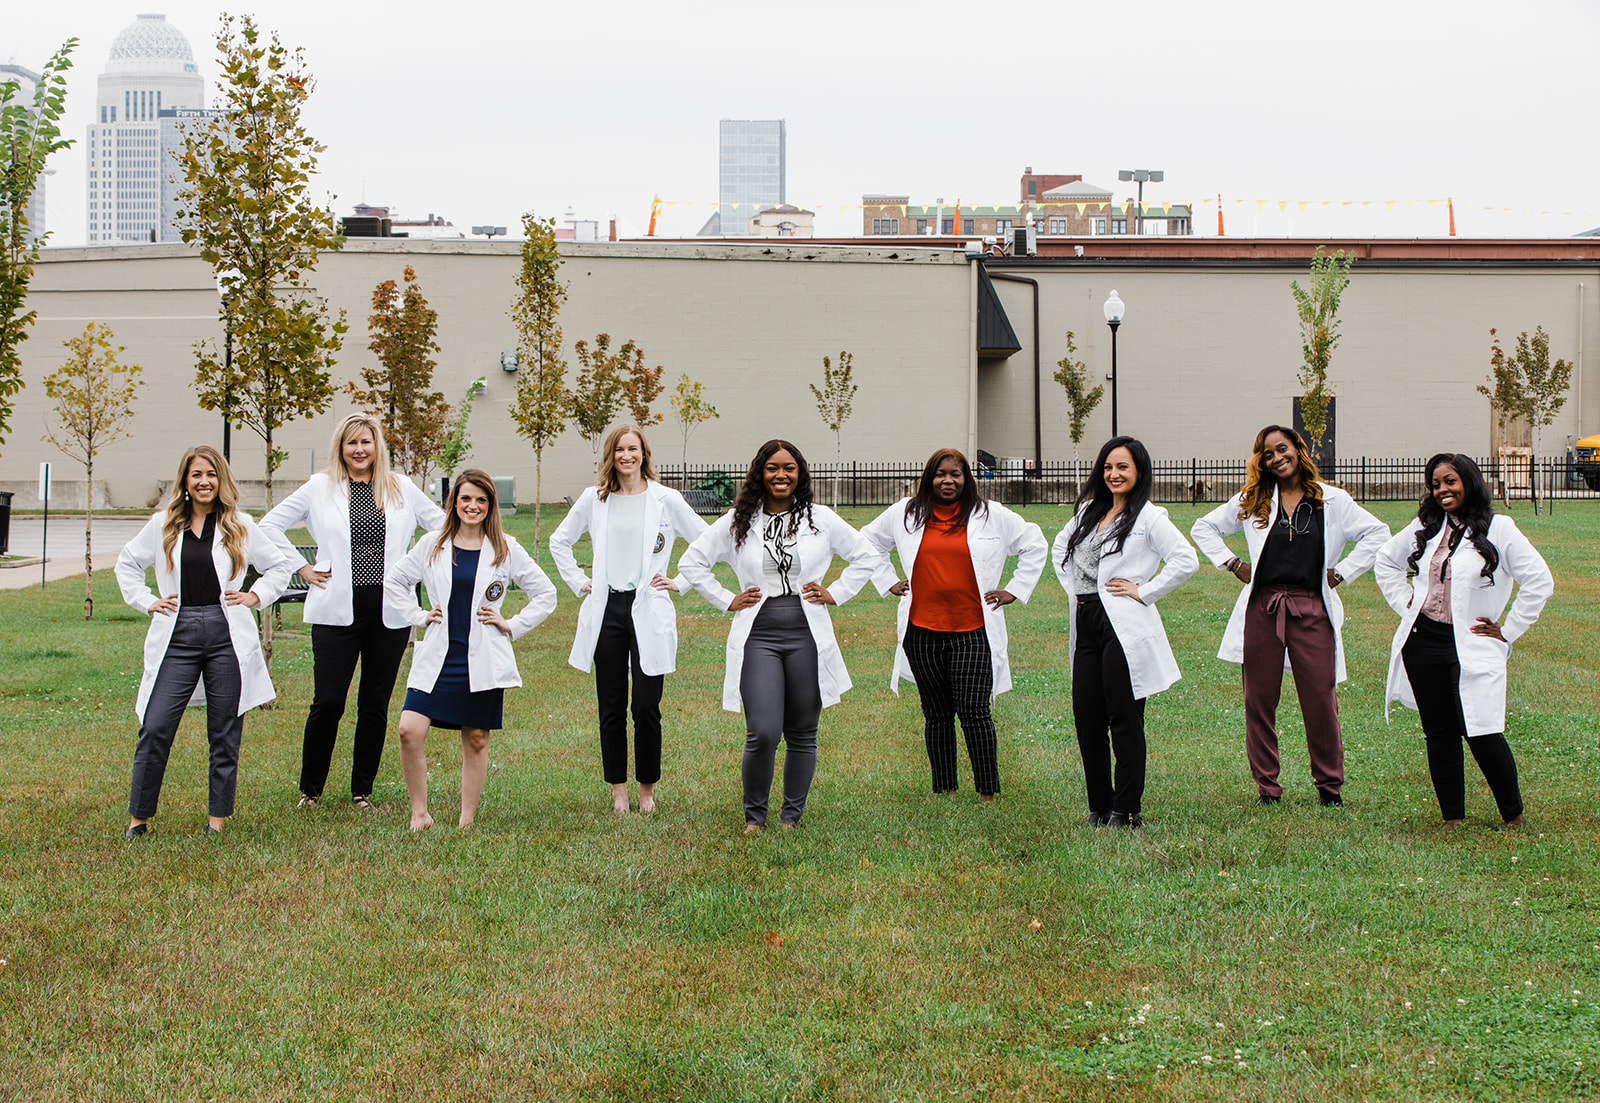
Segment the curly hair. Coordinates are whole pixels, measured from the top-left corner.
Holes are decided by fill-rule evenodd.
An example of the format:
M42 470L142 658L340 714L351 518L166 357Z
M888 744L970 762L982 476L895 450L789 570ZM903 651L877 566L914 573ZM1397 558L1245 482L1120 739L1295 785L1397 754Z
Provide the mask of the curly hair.
M1457 513L1472 544L1484 561L1481 576L1491 581L1499 562L1499 551L1487 536L1493 517L1492 500L1485 480L1474 460L1463 454L1439 453L1427 461L1417 517L1421 525L1417 533L1415 546L1407 561L1408 571L1414 575L1420 571L1419 563L1428 542L1440 531L1447 515L1434 496L1432 484L1435 471L1443 465L1455 469L1463 485L1463 503ZM1450 537L1450 551L1452 555L1462 536L1458 533Z
M906 531L911 532L926 524L938 500L934 485L939 466L947 460L955 460L959 465L964 480L961 495L957 498L958 514L953 526L954 530L964 529L973 513L981 509L987 515L987 502L980 496L967 458L957 449L948 447L937 450L927 460L915 493L906 507L904 518Z
M733 509L732 531L736 548L741 547L749 534L755 512L764 505L766 493L764 470L766 463L779 451L787 451L795 458L799 473L788 514L787 537L794 537L802 519L816 531L812 516L812 483L808 465L799 449L787 440L772 439L762 445L750 463L745 479L737 495Z
M184 531L190 528L196 512L187 487L190 466L197 459L202 459L211 465L219 478L213 507L224 546L235 575L245 567L247 532L238 510L239 488L227 462L215 448L209 445L198 445L187 450L180 460L177 477L169 496L163 528L163 548L168 572L174 571L173 550Z
M1149 501L1153 481L1152 464L1148 451L1140 441L1130 436L1118 436L1110 439L1102 447L1075 503L1078 508L1078 522L1069 541L1062 563L1065 568L1074 550L1090 533L1094 532L1113 504L1113 494L1105 482L1104 469L1111 452L1118 448L1127 449L1139 474L1134 486L1128 493L1124 508L1106 534L1104 548L1106 552L1120 552L1140 512Z
M1278 479L1265 470L1264 457L1267 437L1274 433L1281 433L1297 450L1299 466L1297 474L1306 500L1315 503L1322 502L1320 474L1301 434L1293 428L1275 424L1264 427L1255 438L1247 467L1245 483L1240 495L1239 521L1254 517L1256 528L1264 528L1269 524L1273 495L1278 486Z

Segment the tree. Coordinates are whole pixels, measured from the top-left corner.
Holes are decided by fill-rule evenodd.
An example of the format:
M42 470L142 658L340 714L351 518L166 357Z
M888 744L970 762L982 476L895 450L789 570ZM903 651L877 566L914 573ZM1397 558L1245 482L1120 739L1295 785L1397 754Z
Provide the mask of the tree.
M92 532L94 459L101 448L130 434L128 428L142 370L139 365L123 365L116 357L126 349L122 346L113 347L110 328L90 321L81 335L62 342L71 351L67 362L43 381L47 395L54 400L58 428L46 422L44 438L86 467L85 538L85 620L92 618Z
M1297 376L1302 387L1301 414L1310 451L1317 459L1327 428L1327 414L1334 391L1328 386L1328 372L1332 352L1339 340L1337 313L1341 296L1350 281L1349 273L1354 257L1341 249L1328 257L1323 246L1318 246L1311 262L1308 291L1292 280L1291 287L1300 321L1303 340L1303 364Z
M824 386L820 389L814 384L808 384L815 398L818 412L827 427L836 436L836 458L832 505L836 508L838 504L840 473L842 465L842 426L851 415L853 397L859 387L853 383L853 355L847 351L840 351L836 368L827 356L823 356L824 372Z
M634 350L632 360L627 363L627 375L623 387L624 399L634 423L642 429L663 422L663 415L651 412L651 405L660 395L664 387L662 380L664 368L660 365L646 370L644 353L630 340L623 347L622 353L626 355L628 349Z
M682 436L682 465L684 486L687 487L687 447L690 436L698 425L705 420L720 418L717 409L704 400L702 382L694 381L686 373L681 375L669 401L680 425Z
M198 343L195 385L200 406L253 429L265 446L268 508L273 502L272 477L286 455L274 447L274 434L283 424L327 410L334 393L329 372L347 329L344 312L330 321L324 304L307 285L321 251L341 249L344 240L332 229L332 211L316 208L309 199L310 178L324 149L305 129L300 117L315 83L305 70L302 50L285 48L276 34L264 45L252 17L222 16L216 42L222 65L217 118L185 125L179 217L184 241L196 244L218 275L223 298L220 316L232 339L231 365L217 355L212 342Z
M1537 326L1532 339L1525 330L1519 334L1515 353L1508 357L1499 342L1496 329L1491 328L1492 345L1490 359L1491 373L1486 380L1494 386L1479 385L1476 390L1488 398L1503 435L1510 421L1525 420L1533 430L1535 454L1539 449L1539 431L1552 423L1565 403L1572 376L1572 364L1561 358L1551 364L1548 333ZM1534 497L1536 511L1539 507L1535 480Z
M51 58L35 83L31 101L21 101L21 83L14 79L0 83L0 216L4 221L4 241L0 243L0 445L5 442L14 408L11 398L24 387L19 347L35 318L35 311L24 311L29 283L46 235L32 233L25 213L50 154L71 147L71 139L61 139L58 123L64 112L67 70L71 68L70 54L78 39L70 38Z
M542 454L567 428L569 405L565 387L566 361L561 358L562 332L558 322L559 310L566 297L566 288L557 277L561 261L556 242L553 219L538 220L531 211L522 215L523 240L517 281L519 293L510 313L518 333L518 370L515 403L510 412L519 434L529 441L536 454L535 524L534 541L539 542L542 499Z
M363 389L349 381L344 390L368 412L383 419L389 451L396 467L407 475L426 477L451 430L452 409L441 392L429 390L437 363L432 354L441 351L436 341L437 315L422 294L412 265L403 269L404 291L391 279L378 283L373 294L369 349L378 357L378 368L362 368Z
M1069 410L1070 438L1074 446L1075 481L1079 455L1079 447L1085 433L1089 417L1104 397L1104 385L1099 385L1089 388L1090 375L1084 362L1076 359L1075 334L1070 330L1066 332L1067 355L1058 361L1058 369L1052 377L1065 389Z
M453 479L455 473L470 453L470 439L468 433L468 423L475 399L486 391L486 378L480 377L470 384L461 402L455 409L453 418L434 458L448 479Z
M586 340L575 342L574 349L581 367L570 393L570 411L572 424L587 437L597 458L600 438L608 428L624 400L626 383L625 375L637 352L632 341L628 341L614 354L610 353L611 336L602 332L595 339L592 349Z

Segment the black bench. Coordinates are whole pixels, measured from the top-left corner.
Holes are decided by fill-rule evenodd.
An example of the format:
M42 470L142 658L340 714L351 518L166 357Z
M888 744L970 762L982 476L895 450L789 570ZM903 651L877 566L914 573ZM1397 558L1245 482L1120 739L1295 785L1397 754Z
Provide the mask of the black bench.
M709 517L720 517L725 511L716 493L710 490L700 489L689 489L681 492L688 505L699 515Z

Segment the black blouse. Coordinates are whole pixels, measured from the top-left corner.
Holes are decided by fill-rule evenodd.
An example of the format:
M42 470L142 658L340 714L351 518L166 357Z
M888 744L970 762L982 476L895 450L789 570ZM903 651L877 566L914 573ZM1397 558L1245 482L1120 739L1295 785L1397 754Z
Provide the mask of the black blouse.
M385 550L386 524L385 514L377 507L370 483L351 481L349 506L352 560L352 585L357 586L379 586L383 584L385 569L384 554Z
M183 530L181 551L180 607L221 605L221 584L218 578L213 557L213 546L215 538L217 515L213 510L206 515L201 535L195 536L190 528Z
M1257 592L1264 587L1289 587L1320 593L1322 588L1325 541L1325 513L1323 504L1303 497L1291 516L1280 505L1270 529L1258 564L1254 566L1253 583Z

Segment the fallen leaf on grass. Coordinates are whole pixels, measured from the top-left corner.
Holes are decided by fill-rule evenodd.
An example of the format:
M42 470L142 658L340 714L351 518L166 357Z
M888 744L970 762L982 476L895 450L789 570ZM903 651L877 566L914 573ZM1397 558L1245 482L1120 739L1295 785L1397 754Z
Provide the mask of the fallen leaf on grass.
M783 944L783 940L782 935L774 931L765 931L762 936L763 941L775 948L782 948Z
M1030 923L1028 928L1030 932L1037 933L1042 930L1042 924L1040 920L1035 917Z

